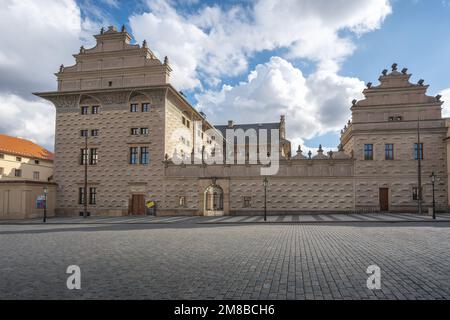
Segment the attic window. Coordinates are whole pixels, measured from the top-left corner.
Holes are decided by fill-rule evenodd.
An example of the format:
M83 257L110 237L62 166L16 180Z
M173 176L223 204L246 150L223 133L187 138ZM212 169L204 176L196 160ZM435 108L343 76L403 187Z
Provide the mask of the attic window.
M390 116L389 119L389 121L394 121L394 117Z
M109 87L112 87L112 83L113 85L112 81L109 81L108 84Z

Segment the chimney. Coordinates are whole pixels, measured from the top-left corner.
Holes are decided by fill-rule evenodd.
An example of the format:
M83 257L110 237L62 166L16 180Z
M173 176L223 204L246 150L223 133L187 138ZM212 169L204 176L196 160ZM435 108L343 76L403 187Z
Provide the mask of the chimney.
M280 120L280 137L281 139L285 139L285 132L286 128L285 123L285 115L281 115Z
M232 120L228 120L228 128L230 128L230 129L234 127L234 121Z

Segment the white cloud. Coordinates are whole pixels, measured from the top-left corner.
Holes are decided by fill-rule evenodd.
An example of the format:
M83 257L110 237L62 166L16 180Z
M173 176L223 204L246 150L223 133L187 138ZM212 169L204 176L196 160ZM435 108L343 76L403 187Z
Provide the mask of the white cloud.
M339 0L335 1L321 0L259 0L247 5L232 5L224 9L218 6L204 6L195 15L177 11L166 0L148 1L148 12L131 16L129 21L134 34L140 42L145 38L160 56L168 55L174 67L173 84L180 89L198 89L196 96L199 108L207 112L213 122L234 118L240 123L249 122L277 121L280 114L287 114L289 136L295 143L331 131L338 131L350 116L349 107L352 99L361 97L363 82L358 79L339 76L340 63L355 51L354 37L376 29L391 12L389 0ZM255 53L283 48L286 53L283 58L273 57L267 63L258 65L248 76L247 81L233 86L225 85L219 86L223 77L233 77L247 72L249 61ZM315 62L315 69L306 79L298 68L294 68L286 59L300 59ZM201 84L209 84L214 89L205 90ZM345 29L347 36L342 35Z
M450 117L450 88L444 90L439 93L442 97L442 99L440 100L444 101L442 112L443 117Z
M174 82L181 89L191 89L200 86L199 76L203 75L213 83L218 83L221 76L235 76L241 74L247 70L249 58L255 53L265 50L287 49L289 58L303 58L318 62L320 68L337 71L342 60L353 52L355 46L351 38L340 35L340 31L349 30L358 35L379 28L381 23L391 11L389 0L341 0L337 1L319 0L259 0L248 6L235 5L226 10L216 6L205 6L196 14L185 14L178 12L165 0L148 1L148 12L131 16L130 21L134 34L140 42L145 38L149 41L151 47L162 56L168 55L174 65Z
M206 111L212 121L216 123L225 123L227 119L238 119L240 123L277 122L281 114L286 114L288 136L293 141L294 145L303 144L303 140L331 131L339 131L350 117L350 110L351 102L354 98L361 99L364 83L356 78L343 77L331 72L319 71L305 77L299 69L294 67L291 63L279 57L272 57L268 63L256 65L255 70L251 71L246 81L234 86L224 86L218 91L209 91L204 94L197 95L200 109Z
M55 121L55 113L54 106L49 102L43 100L39 101L29 101L13 94L0 94L0 105L1 111L0 124L1 132L12 136L21 137L35 142L45 147L50 150L53 150Z
M82 19L80 9L74 0L0 0L0 29L4 31L0 33L0 112L1 116L0 125L0 133L29 138L51 149L53 148L54 114L53 108L43 101L31 96L31 92L40 91L50 91L56 89L56 78L54 74L61 64L70 65L74 64L73 54L77 52L82 44L92 44L92 34L99 31L98 19L94 20L88 18Z

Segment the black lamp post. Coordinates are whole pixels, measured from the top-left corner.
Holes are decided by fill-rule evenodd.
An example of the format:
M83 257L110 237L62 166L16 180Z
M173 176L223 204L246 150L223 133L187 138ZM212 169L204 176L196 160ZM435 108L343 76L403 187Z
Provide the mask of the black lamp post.
M435 208L435 186L436 176L434 172L435 171L433 171L430 177L431 177L432 187L432 196L433 214L433 219L436 219Z
M264 221L267 221L267 191L268 181L267 177L264 177L263 181L264 191Z
M47 217L47 199L48 189L46 185L43 189L44 195L44 213L43 222L46 223Z

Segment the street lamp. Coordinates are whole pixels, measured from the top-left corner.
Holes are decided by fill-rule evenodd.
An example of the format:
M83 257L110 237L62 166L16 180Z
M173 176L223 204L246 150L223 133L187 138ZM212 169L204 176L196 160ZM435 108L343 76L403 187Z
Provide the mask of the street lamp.
M267 191L268 181L267 177L264 177L263 181L264 191L264 221L267 221Z
M431 177L432 187L432 196L433 214L433 219L436 219L435 208L435 186L436 176L434 172L435 171L433 171L430 177Z
M43 222L46 223L47 217L47 201L48 187L46 186L45 185L43 189L44 195L44 213Z

